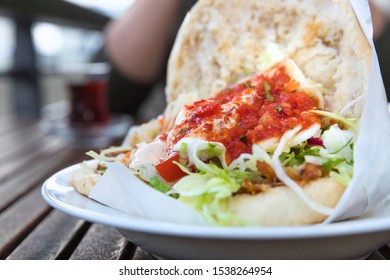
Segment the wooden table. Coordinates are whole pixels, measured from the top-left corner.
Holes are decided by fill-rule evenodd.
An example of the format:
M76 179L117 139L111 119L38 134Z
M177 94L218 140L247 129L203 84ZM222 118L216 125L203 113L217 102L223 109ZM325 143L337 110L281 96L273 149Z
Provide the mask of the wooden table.
M90 260L111 259L153 259L152 255L124 239L115 229L103 225L95 224L75 218L52 208L43 200L40 193L42 185L46 178L63 168L89 158L84 153L90 149L72 147L64 141L55 137L46 135L40 130L36 121L0 120L0 259L41 259L45 260L60 259L86 259ZM390 248L385 246L371 254L367 259L390 259Z
M89 158L84 153L90 149L71 147L64 141L53 136L46 135L39 129L37 121L27 121L0 120L0 236L0 259L89 259L93 260L104 259L152 259L150 255L126 240L114 229L103 225L95 224L72 217L50 207L41 197L41 187L46 178L65 167Z

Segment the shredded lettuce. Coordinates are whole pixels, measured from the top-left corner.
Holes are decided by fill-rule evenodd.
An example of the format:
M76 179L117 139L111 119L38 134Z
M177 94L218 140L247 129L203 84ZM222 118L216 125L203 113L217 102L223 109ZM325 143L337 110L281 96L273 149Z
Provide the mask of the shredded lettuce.
M230 169L223 166L225 148L221 144L208 142L194 139L185 139L189 142L182 142L179 146L181 155L185 152L198 172L190 172L186 167L179 163L177 163L182 170L188 174L175 183L172 189L168 194L175 194L179 196L179 200L190 205L199 211L207 221L213 224L225 225L232 224L244 224L243 220L228 213L226 207L226 200L236 193L244 180L248 178L248 172L242 171L238 169ZM220 159L217 164L209 160L214 158Z
M107 156L110 154L119 154L117 155L124 154L132 150L132 147L124 146L120 146L122 147L113 147L106 149L102 150L99 154L94 151L90 150L85 154L99 161L104 162L111 162L120 161L120 157L118 156Z
M160 180L160 179L155 176L153 176L150 181L149 184L155 189L163 193L167 193L172 188L167 184L166 184Z
M287 151L282 153L279 158L280 161L284 167L296 167L306 163L313 163L322 166L323 169L328 172L330 177L334 179L343 186L347 186L352 179L353 169L353 144L357 135L353 130L343 130L336 124L325 130L321 136L324 146L309 146L306 141L298 145L291 148Z
M297 133L301 128L299 125L298 127L286 132L282 137L272 157L272 166L279 180L283 182L287 186L293 190L296 195L298 195L301 200L308 206L315 211L327 215L331 215L334 209L327 207L320 204L316 201L311 199L304 191L298 183L288 176L285 170L280 161L280 156L285 148L287 147L288 143Z
M94 159L95 159L102 162L114 162L118 160L116 157L110 157L104 156L99 154L94 151L90 150L92 151L89 151L85 154L93 158Z
M256 165L260 160L268 163L275 171L278 178L297 193L309 207L321 213L329 215L334 210L323 206L312 200L303 192L301 187L287 175L284 168L288 167L299 168L309 162L322 166L323 170L332 178L344 186L348 185L352 178L353 172L353 144L358 134L352 129L341 129L337 123L330 126L318 136L318 141L321 145L308 144L308 137L300 137L303 141L291 147L298 135L309 134L297 127L287 132L282 138L275 151L271 152L263 149L261 145L253 144L251 154L242 154L229 165L225 164L225 148L222 144L193 138L184 138L175 145L174 150L179 151L181 157L186 158L186 166L183 162L177 163L182 170L188 174L175 183L172 188L167 194L178 196L179 200L190 205L199 211L209 223L219 225L247 225L251 223L227 212L227 202L240 188L245 179L252 182L260 182L264 177L258 170ZM191 167L194 172L189 171L187 167Z
M319 156L320 151L321 147L319 146L308 146L306 141L301 144L293 147L287 152L283 152L280 156L279 158L282 163L284 167L292 167L302 165L305 161L307 156Z
M357 136L355 132L351 130L343 130L337 125L332 125L329 129L325 131L321 137L326 148L320 151L322 157L329 158L345 158L350 163L353 159L353 144Z
M186 153L188 145L188 144L183 142L180 146L179 155L181 157L178 157L183 159L187 157L187 153Z
M327 149L321 149L320 154L322 158L326 159L326 162L322 165L325 169L329 171L329 176L335 180L339 183L344 186L348 186L352 178L353 172L353 160L354 142L357 136L355 132L351 130L343 130L337 125L333 125L323 133L322 137L324 144Z
M188 175L179 180L173 187L169 194L175 194L179 195L179 200L191 205L200 212L207 221L220 224L224 219L225 223L230 223L238 219L226 212L226 199L230 197L237 192L241 185L241 184L248 176L247 172L242 172L238 170L231 170L220 167L213 163L205 163L199 166L203 169L198 172L191 172L185 170ZM186 167L179 166L183 169ZM242 221L238 223L242 224Z
M331 171L328 175L339 183L344 186L347 186L350 182L352 180L353 170L353 165L349 164L345 162L343 162L334 167L335 171Z
M326 111L318 110L309 110L309 112L317 114L323 116L328 117L332 119L336 120L351 128L356 132L358 131L358 124L357 124L355 119L349 119L342 116L338 114Z

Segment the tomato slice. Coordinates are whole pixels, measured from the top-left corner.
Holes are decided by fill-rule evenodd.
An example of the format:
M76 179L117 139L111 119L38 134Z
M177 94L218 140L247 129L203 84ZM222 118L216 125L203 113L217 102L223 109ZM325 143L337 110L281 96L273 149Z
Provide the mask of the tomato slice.
M176 152L169 157L160 162L156 165L156 168L161 177L167 182L170 183L174 182L185 176L186 175L188 175L180 169L177 164L173 163L175 162L179 162L179 154L180 153Z

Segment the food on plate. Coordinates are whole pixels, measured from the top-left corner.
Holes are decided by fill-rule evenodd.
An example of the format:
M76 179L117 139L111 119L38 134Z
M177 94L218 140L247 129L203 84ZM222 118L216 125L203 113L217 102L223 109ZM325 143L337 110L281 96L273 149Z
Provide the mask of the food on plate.
M72 176L71 183L81 193L88 195L105 170L104 161L118 161L127 166L131 172L157 189L197 209L209 223L221 225L255 225L270 226L312 224L324 221L333 211L353 176L354 144L358 136L358 128L367 89L370 69L371 49L360 27L349 1L323 0L308 1L290 0L267 1L253 0L200 0L188 15L179 32L169 61L166 92L168 105L163 115L145 124L132 128L125 146L106 149L99 154L92 152L88 153L100 162L96 167L84 166Z

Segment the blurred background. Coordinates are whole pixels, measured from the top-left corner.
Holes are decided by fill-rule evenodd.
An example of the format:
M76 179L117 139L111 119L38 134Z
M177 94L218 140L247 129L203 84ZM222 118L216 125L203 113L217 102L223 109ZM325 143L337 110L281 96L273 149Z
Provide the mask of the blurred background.
M103 75L111 72L110 79L119 82L121 89L111 87L108 91L131 91L132 83L127 83L123 77L112 75L111 67L104 53L103 45L104 39L104 29L108 22L121 16L133 4L134 0L4 0L0 0L0 119L11 117L25 118L38 117L45 106L69 100L67 84L70 79L92 71ZM381 65L385 85L389 90L390 84L390 29L387 23L385 29L376 40L377 49ZM139 100L134 100L135 108L129 108L127 112L117 110L137 117L136 109L140 103L147 101L143 95ZM151 110L142 117L146 119L158 114L160 109L154 111L153 106L148 106ZM132 91L140 91L144 90L153 91L153 87L149 86L145 89L133 87ZM195 1L182 0L189 3L183 11L183 15ZM165 100L160 96L157 102L160 106ZM109 109L115 111L115 105ZM156 91L164 89L160 86Z
M109 66L102 51L103 43L103 31L105 26L109 21L118 17L132 5L133 0L69 0L65 1L57 0L0 0L0 118L12 116L27 117L38 116L42 107L46 105L69 99L67 84L69 80L80 74L96 70L104 73Z

